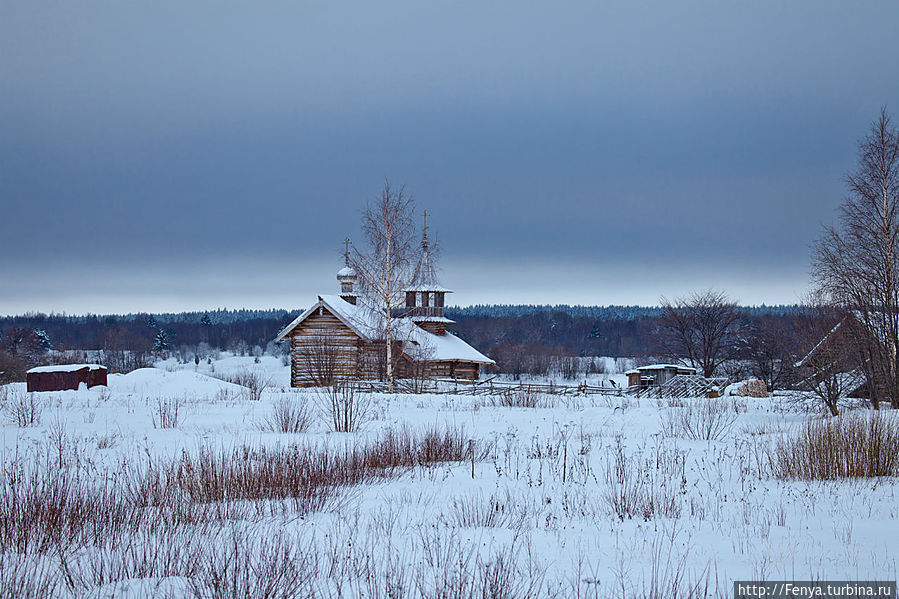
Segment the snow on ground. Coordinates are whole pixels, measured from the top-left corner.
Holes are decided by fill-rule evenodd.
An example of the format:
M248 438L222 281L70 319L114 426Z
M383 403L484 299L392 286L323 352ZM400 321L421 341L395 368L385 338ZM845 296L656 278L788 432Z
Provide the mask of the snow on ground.
M424 572L451 569L470 572L510 561L520 565L520 578L540 578L542 596L644 596L652 586L701 586L720 596L729 596L733 579L850 579L893 580L899 577L895 537L899 531L899 490L893 478L852 482L782 482L767 474L767 450L774 441L817 413L788 398L728 399L721 440L692 440L672 432L671 424L686 408L679 402L608 396L542 398L539 408L503 407L491 398L456 395L371 396L370 415L360 433L329 433L326 417L316 417L308 433L271 433L263 424L280 400L316 404L314 392L288 389L289 371L277 358L227 357L210 363L179 365L171 361L124 375L110 375L108 387L34 394L42 407L39 424L21 427L10 421L10 403L24 396L24 384L3 388L5 417L0 428L0 458L5 466L21 464L45 449L74 455L91 472L107 477L124 463L139 464L168 459L206 447L320 445L340 447L393 428L463 427L467 436L486 449L486 459L472 463L452 463L418 469L398 478L354 488L328 510L299 516L289 511L259 515L242 523L258 539L285 534L330 560L322 585L332 590L344 576L343 597L372 596L370 585L403 587L415 597ZM139 597L189 592L181 576L143 578L133 573L90 589L99 595ZM215 378L256 370L271 384L259 401L251 400L243 387ZM175 403L178 407L177 427L159 428L160 412ZM625 491L641 496L638 513L627 513ZM359 578L360 563L366 563L368 582Z

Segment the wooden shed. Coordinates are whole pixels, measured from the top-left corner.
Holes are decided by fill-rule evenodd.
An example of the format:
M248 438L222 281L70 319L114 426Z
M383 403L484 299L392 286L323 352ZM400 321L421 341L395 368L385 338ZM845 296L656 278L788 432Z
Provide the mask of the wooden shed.
M26 376L27 392L77 390L82 382L88 387L100 385L107 386L107 367L96 364L71 364L67 365L44 366L33 368L27 371Z
M681 365L667 364L654 364L636 368L625 373L628 378L628 387L633 389L638 388L661 386L669 380L678 375L694 375L698 371L694 368Z

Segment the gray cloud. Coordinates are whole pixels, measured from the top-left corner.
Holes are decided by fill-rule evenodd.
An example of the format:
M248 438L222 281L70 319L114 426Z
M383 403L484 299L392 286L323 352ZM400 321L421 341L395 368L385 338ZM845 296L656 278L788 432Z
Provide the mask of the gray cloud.
M893 76L892 28L899 11L893 3L754 3L746 8L705 3L566 3L564 7L490 3L273 4L265 5L156 3L146 6L112 2L71 5L4 4L0 11L0 193L5 217L0 223L0 268L16 281L0 292L0 310L145 310L154 305L304 305L303 293L329 288L331 265L344 235L357 233L359 211L387 177L404 183L432 213L459 302L645 303L692 286L726 286L747 302L792 302L805 286L809 248L822 222L830 221L843 193L841 176L854 163L854 145L881 104L899 105L899 82ZM588 269L594 277L577 285L565 283L571 268ZM42 276L46 263L69 274L70 278ZM104 300L88 282L104 272Z

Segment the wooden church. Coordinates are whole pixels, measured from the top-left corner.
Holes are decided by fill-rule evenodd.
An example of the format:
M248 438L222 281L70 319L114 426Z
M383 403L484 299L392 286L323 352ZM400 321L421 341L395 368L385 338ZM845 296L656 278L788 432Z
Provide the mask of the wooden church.
M367 380L384 379L386 372L386 351L382 317L356 292L357 274L351 266L348 248L345 254L345 265L336 274L341 287L338 295L318 295L317 302L281 331L275 341L290 340L291 386L296 387L319 386L346 379ZM478 380L482 365L495 364L492 360L445 329L453 321L445 317L445 295L452 292L439 284L425 224L421 242L420 257L409 283L405 289L405 306L399 309L393 321L393 342L394 368L398 378L422 377Z

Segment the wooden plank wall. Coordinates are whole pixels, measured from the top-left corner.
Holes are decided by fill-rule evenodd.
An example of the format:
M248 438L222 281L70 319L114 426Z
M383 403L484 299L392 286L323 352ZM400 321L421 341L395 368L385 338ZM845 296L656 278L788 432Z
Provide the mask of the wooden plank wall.
M435 378L454 378L476 380L479 378L479 370L480 366L477 362L457 361L435 361L431 363L431 376Z
M291 349L291 386L296 387L313 386L324 371L332 370L335 377L343 378L356 378L359 373L360 351L361 338L325 308L321 308L317 313L311 315L293 330L290 337ZM334 365L328 367L329 362Z
M318 384L322 376L328 373L339 379L383 380L386 375L384 342L367 342L362 339L328 310L322 307L317 313L311 315L290 333L291 355L291 387L306 387ZM480 367L478 363L462 361L433 361L430 365L430 377L478 380ZM408 357L400 354L400 348L398 343L394 350L397 377L411 377L416 370L410 366Z

